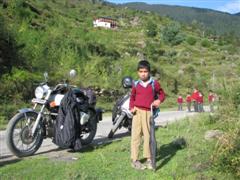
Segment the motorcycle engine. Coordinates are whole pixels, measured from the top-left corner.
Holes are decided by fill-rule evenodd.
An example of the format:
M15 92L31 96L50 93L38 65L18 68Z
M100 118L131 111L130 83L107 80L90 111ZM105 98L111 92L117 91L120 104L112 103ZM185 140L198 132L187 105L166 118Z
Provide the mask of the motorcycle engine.
M55 127L54 122L56 121L51 120L47 121L47 123L45 125L46 133L46 137L50 137L50 138L54 137L54 125Z

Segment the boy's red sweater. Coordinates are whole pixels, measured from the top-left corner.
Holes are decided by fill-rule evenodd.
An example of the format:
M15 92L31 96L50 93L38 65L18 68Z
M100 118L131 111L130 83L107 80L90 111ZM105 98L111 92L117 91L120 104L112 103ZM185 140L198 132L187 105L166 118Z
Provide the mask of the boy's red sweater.
M177 100L178 103L183 103L183 99L182 96L179 96Z
M133 85L131 94L130 99L130 109L132 109L135 107L145 110L149 111L151 107L151 105L155 99L154 96L152 85L150 82L147 86L148 87L144 87L140 84L142 83L138 83L135 88L135 85ZM162 103L165 99L165 93L160 84L158 81L154 80L154 84L155 92L158 97L158 98Z
M199 95L197 101L199 103L203 103L203 99L204 99L203 95L199 93Z
M191 100L192 100L190 95L189 94L186 98L186 102L191 102Z
M197 101L199 96L199 92L198 91L194 91L192 94L192 99L193 101Z
M214 95L212 94L211 93L208 97L208 101L211 102L213 102L214 98Z

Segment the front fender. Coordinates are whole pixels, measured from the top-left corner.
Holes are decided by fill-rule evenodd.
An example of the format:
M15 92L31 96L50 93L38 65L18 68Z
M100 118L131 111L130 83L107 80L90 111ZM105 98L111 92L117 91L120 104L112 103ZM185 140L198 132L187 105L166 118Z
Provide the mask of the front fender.
M102 121L102 115L104 112L105 111L99 108L95 108L97 109L90 107L89 109L93 111L95 113L97 122Z
M36 111L30 108L25 108L18 110L19 113L23 113L24 114L29 112L38 113Z

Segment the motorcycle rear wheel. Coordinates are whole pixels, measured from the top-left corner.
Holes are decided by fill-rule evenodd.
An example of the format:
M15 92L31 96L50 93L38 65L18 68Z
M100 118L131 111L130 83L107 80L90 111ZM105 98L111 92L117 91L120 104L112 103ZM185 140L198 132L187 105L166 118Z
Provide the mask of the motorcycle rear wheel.
M83 145L87 145L91 143L93 140L96 134L97 128L97 117L95 112L91 110L89 110L89 113L90 117L88 122L85 126L85 128L89 129L87 131L89 132L83 132L85 133L81 134L81 142Z

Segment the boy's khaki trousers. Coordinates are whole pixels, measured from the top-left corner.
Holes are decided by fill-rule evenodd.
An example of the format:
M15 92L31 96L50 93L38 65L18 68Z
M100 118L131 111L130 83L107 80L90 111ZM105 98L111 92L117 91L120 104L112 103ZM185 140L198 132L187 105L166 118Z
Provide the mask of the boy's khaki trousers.
M136 113L133 117L132 125L131 138L131 159L134 161L138 160L139 148L141 142L141 138L143 134L144 143L143 146L143 157L145 158L149 158L151 157L150 148L150 119L151 113L150 111L142 110L138 108L136 108Z

